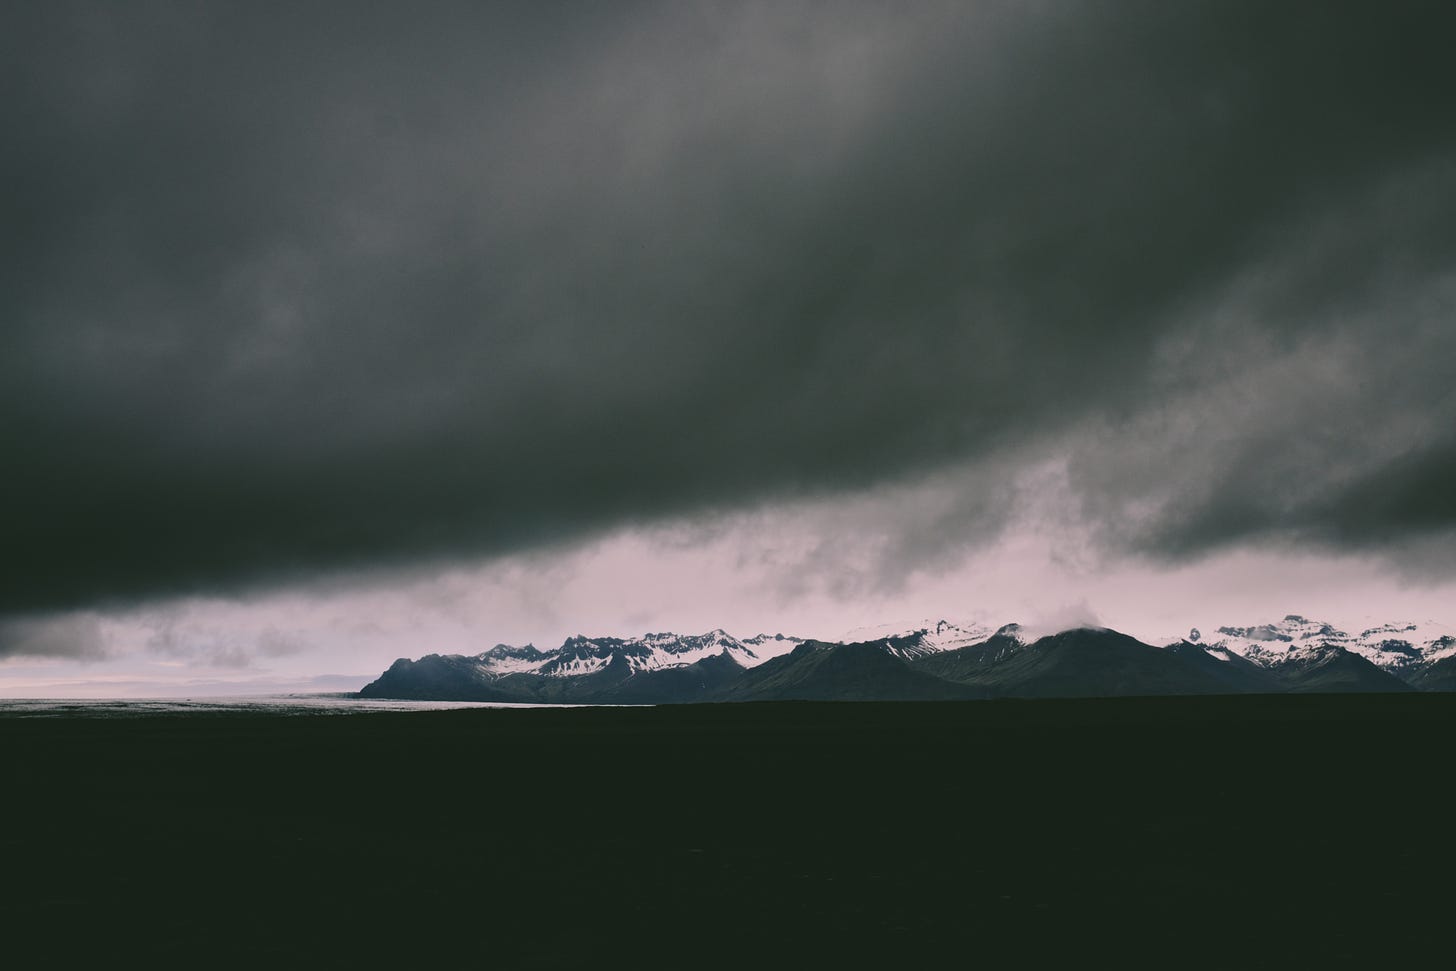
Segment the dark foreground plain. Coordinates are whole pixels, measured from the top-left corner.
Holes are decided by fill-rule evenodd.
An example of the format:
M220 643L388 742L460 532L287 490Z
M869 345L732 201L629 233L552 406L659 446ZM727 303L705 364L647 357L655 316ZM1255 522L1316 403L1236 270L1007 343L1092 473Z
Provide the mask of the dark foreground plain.
M492 967L861 965L1062 966L1076 964L1245 967L1411 966L1450 947L1456 877L1450 786L1456 695L1370 695L916 703L793 703L622 708L483 710L306 717L227 715L116 719L0 719L4 950L62 966L91 962L427 965L445 959Z

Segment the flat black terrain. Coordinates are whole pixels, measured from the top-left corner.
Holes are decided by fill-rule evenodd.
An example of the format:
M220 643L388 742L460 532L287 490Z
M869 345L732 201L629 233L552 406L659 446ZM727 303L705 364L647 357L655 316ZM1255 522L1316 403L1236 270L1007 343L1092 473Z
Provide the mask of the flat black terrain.
M101 963L344 965L362 960L425 967L446 957L491 967L924 965L949 959L957 966L1407 967L1428 950L1445 951L1456 889L1448 790L1456 696L1418 694L915 703L788 703L613 709L490 710L306 717L14 718L0 720L5 953L49 955L47 966Z

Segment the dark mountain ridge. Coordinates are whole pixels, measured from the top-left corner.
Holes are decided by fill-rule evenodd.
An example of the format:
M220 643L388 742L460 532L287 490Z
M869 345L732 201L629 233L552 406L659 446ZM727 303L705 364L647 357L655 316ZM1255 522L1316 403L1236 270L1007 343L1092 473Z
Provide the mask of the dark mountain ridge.
M726 685L712 700L724 701L841 700L868 701L951 700L988 697L986 692L919 671L878 642L843 644L808 641L788 653L743 673L736 682Z
M1159 648L1112 629L1075 628L1026 642L1021 628L1011 623L980 642L935 652L913 633L848 644L762 636L741 641L721 631L685 637L661 633L636 639L572 637L554 652L500 645L475 657L428 655L416 661L402 658L359 693L364 697L544 704L663 704L764 701L881 701L1371 692L1451 690L1456 684L1452 658L1407 665L1405 655L1390 647L1391 668L1383 668L1344 647L1326 625L1302 641L1274 626L1222 629L1219 633L1253 640L1252 660L1228 648L1227 641L1211 644L1185 640ZM797 647L762 661L753 650L790 645ZM1283 623L1309 625L1303 618L1291 615ZM1411 673L1409 681L1391 672Z

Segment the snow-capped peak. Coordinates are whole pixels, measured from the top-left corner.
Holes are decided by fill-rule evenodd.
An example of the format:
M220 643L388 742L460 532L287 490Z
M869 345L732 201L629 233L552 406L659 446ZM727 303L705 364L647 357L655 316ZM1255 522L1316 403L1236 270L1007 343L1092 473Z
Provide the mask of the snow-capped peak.
M1378 624L1353 634L1325 622L1313 620L1297 614L1288 614L1282 620L1245 627L1219 627L1213 634L1203 636L1202 646L1211 653L1218 647L1267 666L1311 657L1337 649L1361 656L1387 671L1396 671L1414 664L1425 664L1456 652L1456 638L1451 628L1432 622L1421 624L1408 622Z
M682 635L668 632L650 633L634 638L592 637L577 634L567 638L559 648L543 652L530 645L518 648L503 644L474 657L482 673L492 678L515 674L536 674L563 677L597 673L615 662L624 664L631 673L686 666L709 657L726 655L741 666L752 667L768 659L790 651L801 642L801 638L762 634L742 640L720 628L698 635Z
M1008 637L1024 644L1028 642L1028 638L1024 629L1021 624L1013 622L1002 626L995 631L994 636Z
M971 622L955 622L942 619L938 620L924 620L911 624L896 623L857 628L846 632L837 639L841 643L880 642L889 653L906 658L910 658L948 651L983 642L995 633L991 627Z

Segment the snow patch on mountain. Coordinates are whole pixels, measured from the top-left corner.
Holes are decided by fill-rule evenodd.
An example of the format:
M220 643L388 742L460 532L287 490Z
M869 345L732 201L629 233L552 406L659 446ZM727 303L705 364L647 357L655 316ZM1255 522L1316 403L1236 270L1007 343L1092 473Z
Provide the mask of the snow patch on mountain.
M515 647L499 643L497 646L476 656L475 660L479 662L484 671L497 676L514 673L534 673L550 660L552 655L542 652L529 644L523 647Z
M1432 662L1445 659L1456 655L1456 635L1445 635L1429 644L1428 662Z
M556 677L569 677L585 675L595 673L605 668L611 661L610 656L604 657L590 656L586 657L576 657L558 658L538 672Z
M760 634L747 638L742 639L742 643L750 648L758 659L756 663L761 663L791 652L795 647L804 642L804 639L778 633L773 634Z
M633 652L625 655L633 671L648 671L689 665L713 656L727 655L743 667L753 667L765 659L742 641L720 629L702 635L677 635L669 633L650 634L626 643L648 648L645 654Z
M857 628L846 632L837 640L841 643L879 642L890 654L907 659L953 650L983 642L997 632L993 628L979 623L938 620L924 620L913 624L889 624Z

